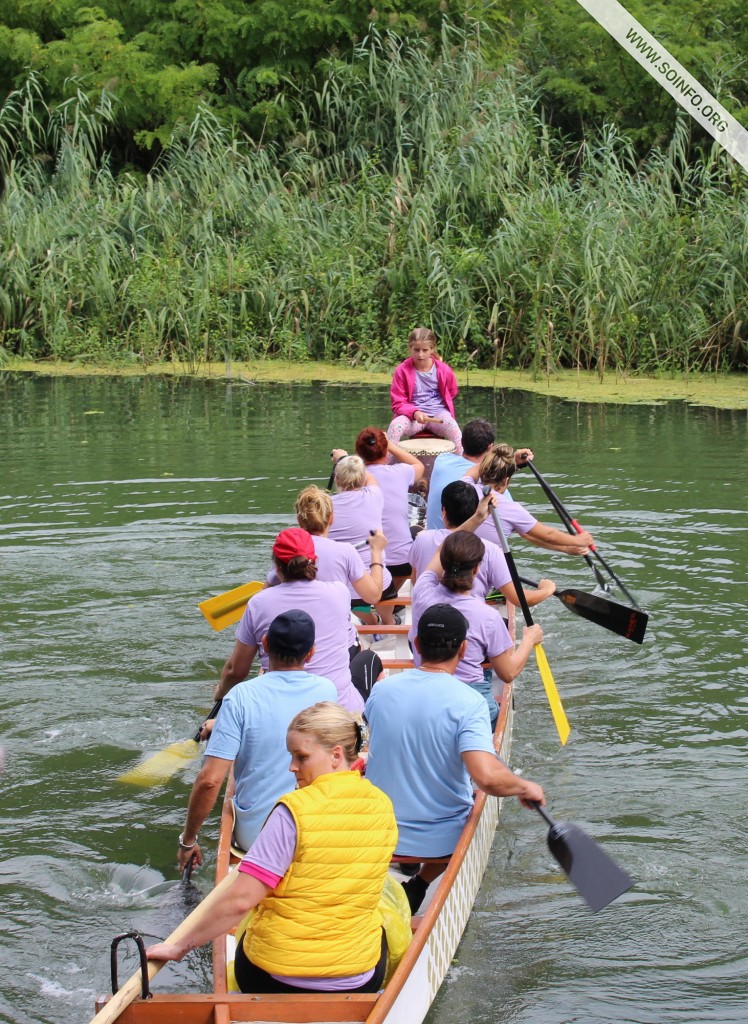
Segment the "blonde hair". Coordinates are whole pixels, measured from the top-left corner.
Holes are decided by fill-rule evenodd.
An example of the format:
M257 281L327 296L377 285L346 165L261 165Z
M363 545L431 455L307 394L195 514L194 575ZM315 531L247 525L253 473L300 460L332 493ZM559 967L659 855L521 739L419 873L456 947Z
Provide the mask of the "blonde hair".
M355 490L363 486L366 476L366 468L362 459L357 455L348 455L339 460L335 468L335 483L339 491Z
M485 484L496 486L511 478L516 469L514 449L506 444L494 444L484 456L479 465L479 473L481 481Z
M288 732L295 731L311 736L325 749L331 750L336 746L341 746L345 759L349 764L356 760L362 745L363 731L360 716L355 716L336 703L329 701L317 703L303 710L292 719L288 727Z
M295 511L298 523L301 528L313 535L322 534L329 524L333 516L333 504L330 496L315 485L311 485L302 490L297 497L295 504Z
M434 331L428 328L420 327L411 331L408 337L408 341L409 347L418 341L425 342L430 342L433 348L436 349L437 340Z

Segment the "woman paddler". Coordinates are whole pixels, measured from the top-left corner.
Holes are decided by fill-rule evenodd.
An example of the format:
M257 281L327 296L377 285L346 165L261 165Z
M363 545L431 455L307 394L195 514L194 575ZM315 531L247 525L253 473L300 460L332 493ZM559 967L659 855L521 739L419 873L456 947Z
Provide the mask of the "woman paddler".
M387 950L379 904L390 859L397 841L397 827L390 799L350 767L361 749L361 728L353 716L333 703L323 701L293 717L287 733L287 744L298 789L281 797L236 873L236 880L217 898L211 914L176 943L160 943L147 949L148 960L181 960L187 952L232 929L251 908L258 908L238 941L234 967L237 981L242 992L263 993L333 992L376 992L382 986Z
M267 656L262 647L261 642L275 616L293 609L300 609L308 613L315 623L314 655L308 664L309 671L331 680L336 686L339 703L350 711L359 712L363 707L363 700L352 681L347 639L350 619L350 599L347 586L340 582L322 582L317 579L317 559L313 538L305 529L289 528L279 533L273 546L272 557L279 584L260 591L248 603L236 631L235 645L223 668L215 694L217 699L247 677L255 657L259 652L263 668L267 669Z
M521 503L510 499L505 495L511 479L517 468L515 450L507 444L493 444L478 464L468 471L462 479L472 482L480 498L483 493L483 485L490 485L497 499L496 509L506 538L515 533L538 546L554 551L583 556L588 553L594 538L586 531L573 535L538 522ZM476 531L480 537L496 544L500 543L493 523L487 521Z
M409 520L409 489L423 478L425 466L419 459L388 439L384 431L375 427L368 427L360 431L355 442L356 454L361 458L370 474L375 478L383 493L384 503L382 515L383 529L387 537L386 565L391 574L394 587L398 592L406 579L410 577L412 569L409 560L412 538ZM390 456L395 462L387 462Z
M488 703L492 730L495 725L499 711L490 680L484 677L483 663L487 661L498 677L505 682L514 680L525 665L534 645L543 641L543 629L536 624L524 628L522 638L516 649L502 617L497 610L486 603L482 592L474 593L473 586L485 553L485 544L476 534L458 529L449 535L414 585L412 596L412 625L411 640L417 635L419 619L425 610L436 604L448 604L460 611L468 623L467 648L455 671L455 675L483 695ZM415 656L416 668L421 663L417 650ZM481 504L481 512L488 507Z

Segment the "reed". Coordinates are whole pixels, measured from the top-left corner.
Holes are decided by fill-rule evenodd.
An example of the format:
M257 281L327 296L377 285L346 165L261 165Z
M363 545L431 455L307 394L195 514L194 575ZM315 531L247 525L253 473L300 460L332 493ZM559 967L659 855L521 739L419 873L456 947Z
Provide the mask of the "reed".
M38 79L32 76L0 109L0 162L4 183L0 214L0 350L33 358L157 360L179 359L196 368L204 360L239 360L260 355L347 361L382 368L402 356L405 335L415 322L434 325L445 353L455 365L523 367L544 374L558 367L594 368L598 372L723 370L745 368L748 237L744 229L746 188L728 157L716 148L688 164L688 123L681 118L669 147L638 163L629 144L610 126L574 149L545 126L535 83L510 67L500 74L486 66L475 38L446 30L439 52L373 31L347 63L331 61L312 88L287 92L280 101L297 132L282 145L258 144L231 131L207 107L178 135L150 175L111 174L103 148L117 108L106 94L94 110L81 93L54 111L44 105Z

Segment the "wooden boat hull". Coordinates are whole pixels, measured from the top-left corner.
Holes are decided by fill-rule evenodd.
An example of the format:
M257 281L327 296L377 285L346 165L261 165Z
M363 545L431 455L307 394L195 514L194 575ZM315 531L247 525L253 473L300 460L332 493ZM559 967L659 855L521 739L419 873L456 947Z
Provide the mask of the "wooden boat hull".
M457 846L421 918L416 918L413 940L383 993L367 995L337 994L261 995L228 993L227 986L227 941L222 937L213 946L214 990L211 994L156 994L149 1000L136 999L116 1018L123 1024L229 1024L233 1022L272 1022L286 1024L421 1024L447 973L469 917L486 868L498 820L501 800L479 793ZM511 683L502 685L501 708L495 734L495 747L506 761L509 757L513 722L513 695ZM230 842L233 819L229 793L223 811L216 872L218 882L226 875L232 858ZM106 1003L100 1000L97 1010Z

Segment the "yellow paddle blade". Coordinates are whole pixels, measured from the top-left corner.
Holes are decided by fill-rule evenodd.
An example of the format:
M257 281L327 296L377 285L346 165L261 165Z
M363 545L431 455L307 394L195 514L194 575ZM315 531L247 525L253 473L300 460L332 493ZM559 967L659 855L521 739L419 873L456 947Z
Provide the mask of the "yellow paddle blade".
M216 631L220 631L239 620L242 616L247 602L263 588L263 583L254 581L243 585L234 589L201 602L198 607L212 628Z
M161 751L153 755L129 771L118 777L118 781L134 785L145 786L158 785L169 780L199 754L200 748L198 743L193 738L173 743Z
M570 726L565 712L549 665L541 644L534 646L535 657L561 743L565 745L570 733Z

